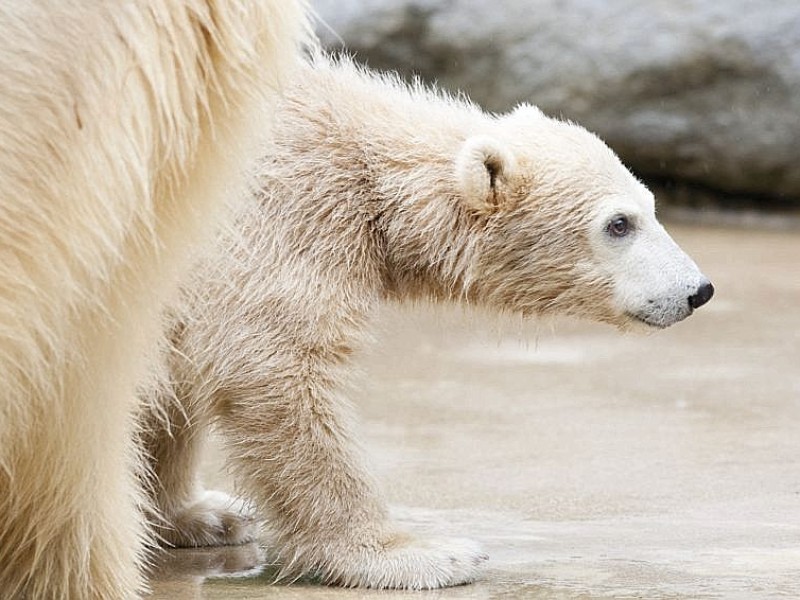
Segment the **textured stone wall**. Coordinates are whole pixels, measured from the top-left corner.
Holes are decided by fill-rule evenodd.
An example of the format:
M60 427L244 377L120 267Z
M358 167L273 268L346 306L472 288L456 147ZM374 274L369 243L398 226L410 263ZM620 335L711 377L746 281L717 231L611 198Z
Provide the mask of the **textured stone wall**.
M462 90L488 109L503 111L524 100L538 105L548 113L576 120L604 137L641 176L698 186L722 196L733 193L766 202L800 202L800 2L796 0L534 0L314 0L313 4L326 25L318 29L328 47L344 46L373 67L414 73L452 90Z

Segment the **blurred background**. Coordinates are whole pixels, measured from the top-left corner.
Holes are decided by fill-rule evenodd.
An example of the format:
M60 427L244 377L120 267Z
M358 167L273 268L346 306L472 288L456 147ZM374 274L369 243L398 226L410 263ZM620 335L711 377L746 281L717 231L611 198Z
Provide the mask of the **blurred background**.
M396 70L468 95L488 110L503 112L522 102L534 103L550 115L574 119L602 137L633 171L657 190L662 206L796 212L800 204L800 170L797 165L800 130L800 4L795 0L726 0L717 3L700 0L314 0L313 5L324 24L318 29L326 47L347 49L373 68Z

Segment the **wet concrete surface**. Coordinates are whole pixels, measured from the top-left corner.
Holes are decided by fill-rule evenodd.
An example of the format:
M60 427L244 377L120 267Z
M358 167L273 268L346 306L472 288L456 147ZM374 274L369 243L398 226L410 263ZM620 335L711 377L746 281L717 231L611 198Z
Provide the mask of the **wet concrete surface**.
M671 329L646 336L623 335L607 327L561 320L534 325L469 313L428 308L386 309L377 343L366 361L364 385L356 398L364 442L397 518L416 532L478 539L491 557L476 584L434 592L378 592L329 588L307 584L271 585L272 569L260 567L263 552L256 544L235 548L172 551L160 557L153 598L308 598L599 599L708 599L800 598L800 233L699 227L668 227L714 283L718 292L710 304ZM215 485L226 486L219 453L212 449L207 471Z

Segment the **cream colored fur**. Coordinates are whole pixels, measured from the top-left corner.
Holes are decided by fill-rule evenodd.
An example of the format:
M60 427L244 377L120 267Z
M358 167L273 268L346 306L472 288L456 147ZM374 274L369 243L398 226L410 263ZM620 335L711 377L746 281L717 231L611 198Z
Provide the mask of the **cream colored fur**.
M213 0L23 0L4 2L0 8L0 391L0 594L3 598L62 599L137 597L144 588L140 567L148 534L143 523L135 437L136 384L144 375L148 352L159 337L159 313L190 253L191 244L213 235L224 197L234 198L244 192L244 172L255 156L256 140L269 130L269 99L296 64L297 44L306 31L301 3L284 0L221 2Z
M168 368L172 378L161 391L161 401L172 412L170 437L149 427L164 514L183 515L204 498L195 473L196 453L204 428L216 423L224 436L238 483L266 518L275 538L285 577L311 573L332 584L383 588L433 588L471 581L485 557L476 544L465 540L416 538L405 533L391 522L378 487L364 466L353 431L347 397L355 356L363 348L375 308L387 300L429 299L467 303L524 315L573 314L626 327L635 322L614 291L629 272L614 271L631 249L609 236L607 222L625 210L637 224L630 247L660 239L650 194L599 139L575 125L550 119L528 105L502 117L488 115L469 103L362 71L346 60L337 65L322 58L302 72L279 108L276 137L262 161L261 192L239 218L238 229L223 239L220 251L200 268L176 315ZM652 260L679 273L669 293L682 294L684 284L699 285L703 278L684 255L664 253ZM177 518L169 535L175 544L203 544L211 527L185 529ZM230 541L218 530L219 543Z

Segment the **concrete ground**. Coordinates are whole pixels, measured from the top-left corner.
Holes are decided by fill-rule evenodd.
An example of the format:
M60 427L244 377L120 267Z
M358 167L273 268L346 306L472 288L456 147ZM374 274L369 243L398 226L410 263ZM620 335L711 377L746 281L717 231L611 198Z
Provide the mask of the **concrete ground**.
M670 231L713 281L718 292L709 305L681 324L649 336L622 335L607 327L562 321L538 327L425 308L387 312L377 348L369 357L364 388L357 399L365 444L397 517L418 532L478 539L491 557L476 584L442 591L410 593L345 590L303 585L269 585L270 569L258 576L225 577L255 567L260 559L258 546L208 550L175 550L163 556L153 584L155 598L283 598L548 599L719 599L800 598L800 233L672 226ZM213 459L208 466L210 478L220 480Z

